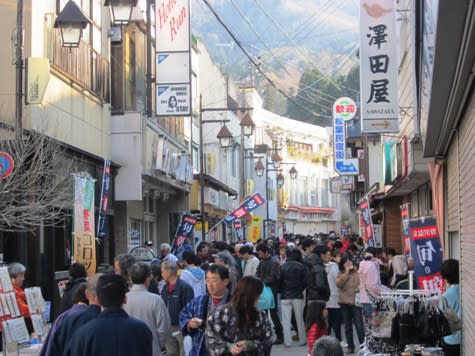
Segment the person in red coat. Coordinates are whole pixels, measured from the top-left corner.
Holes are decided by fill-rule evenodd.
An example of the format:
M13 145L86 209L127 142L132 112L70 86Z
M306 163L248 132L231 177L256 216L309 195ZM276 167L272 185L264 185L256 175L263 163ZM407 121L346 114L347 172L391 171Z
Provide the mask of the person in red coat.
M30 318L30 314L26 298L26 295L22 287L24 282L25 278L26 267L20 263L15 262L8 265L8 270L11 280L16 298L17 303L22 317Z
M312 355L312 351L314 344L320 337L328 335L327 323L327 319L328 315L325 305L325 303L316 301L310 303L307 308L307 317L306 321L307 337L307 355Z

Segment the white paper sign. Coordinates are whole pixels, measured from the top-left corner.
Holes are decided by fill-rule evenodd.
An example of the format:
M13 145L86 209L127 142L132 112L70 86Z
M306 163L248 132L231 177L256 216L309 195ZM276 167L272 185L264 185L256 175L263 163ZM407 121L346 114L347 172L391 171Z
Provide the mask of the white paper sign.
M169 85L157 85L156 92L157 92L156 111L157 116L186 116L191 115L191 99L190 84L171 84Z

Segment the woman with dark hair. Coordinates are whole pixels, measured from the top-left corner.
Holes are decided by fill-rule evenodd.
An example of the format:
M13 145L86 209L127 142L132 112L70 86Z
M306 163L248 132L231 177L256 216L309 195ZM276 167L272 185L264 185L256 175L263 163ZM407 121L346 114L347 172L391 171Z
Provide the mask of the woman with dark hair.
M307 332L307 355L311 356L313 347L316 341L323 336L328 335L328 313L324 302L318 301L314 301L308 305L307 310L306 324Z
M459 318L461 318L460 293L459 280L459 264L458 260L452 259L444 260L441 267L441 275L448 284L448 288L443 294L443 298L445 298L449 307L453 309ZM442 345L445 355L450 356L456 356L460 355L461 331L458 331L453 334L444 337Z
M270 355L272 344L272 332L270 323L267 316L264 312L258 310L256 305L263 288L263 283L257 278L250 276L246 276L239 280L231 300L231 302L216 309L208 318L206 328L206 343L208 351L211 356L234 355L242 355L255 356Z
M338 265L339 269L339 272L336 278L336 285L339 290L339 294L338 303L341 307L345 329L346 340L348 345L348 353L354 353L355 347L353 337L353 323L355 326L360 344L364 342L364 329L362 315L362 308L355 303L355 297L359 287L360 283L359 273L356 269L352 260L347 254L343 254Z

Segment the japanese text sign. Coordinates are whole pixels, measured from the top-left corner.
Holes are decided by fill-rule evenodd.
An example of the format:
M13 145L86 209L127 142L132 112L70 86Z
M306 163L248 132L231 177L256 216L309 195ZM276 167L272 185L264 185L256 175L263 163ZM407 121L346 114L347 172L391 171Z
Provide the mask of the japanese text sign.
M180 224L177 230L172 248L172 253L178 254L182 251L184 242L188 238L191 242L193 238L193 232L197 219L193 216L189 214L183 214Z
M336 100L333 106L333 142L335 169L336 172L341 175L359 175L359 166L358 159L346 158L346 132L345 121L350 120L356 113L356 105L352 99L344 97Z
M224 218L225 222L229 223L230 222L234 221L236 219L241 219L241 218L257 208L258 207L264 204L265 201L259 193L256 193L247 199L235 210L229 215Z
M362 132L366 133L399 132L398 85L398 70L397 41L395 27L395 9L393 0L361 0L360 17L360 80Z
M443 287L443 280L440 274L443 256L443 253L437 228L436 219L431 217L421 218L409 220L408 227L409 234L411 241L411 254L415 262L414 273L419 289L430 290L441 290Z
M375 241L371 214L369 201L367 198L361 200L359 204L361 222L361 226L363 229L363 237L366 244L370 246L376 246Z

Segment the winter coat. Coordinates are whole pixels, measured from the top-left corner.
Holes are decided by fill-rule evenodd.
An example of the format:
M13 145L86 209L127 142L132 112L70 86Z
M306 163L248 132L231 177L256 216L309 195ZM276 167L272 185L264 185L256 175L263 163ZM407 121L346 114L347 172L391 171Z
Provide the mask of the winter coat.
M307 285L307 268L301 263L297 261L288 259L280 266L280 285L279 290L281 294L281 299L303 299L304 297L303 292Z
M330 296L330 289L326 272L325 267L320 257L316 254L312 253L306 260L308 270L307 277L307 299L313 301L317 300L322 301L328 301Z
M206 293L205 272L199 267L194 267L190 268L188 267L184 269L180 275L180 279L188 283L193 289L194 297L200 296Z
M336 284L339 289L339 294L338 303L346 305L355 305L355 297L356 291L359 291L360 280L358 271L353 269L348 273L343 272L339 272L336 279Z
M161 297L158 295L148 292L147 288L143 285L134 284L131 289L127 294L127 303L122 307L130 316L138 319L146 323L152 333L153 341L153 356L159 356L161 353L161 347L164 347L166 340L171 334L170 327L170 317L166 306Z
M381 291L380 271L377 262L369 260L365 260L360 263L359 269L360 285L360 302L365 304L373 302L370 300L380 295ZM369 291L370 297L368 294Z
M82 283L88 282L86 277L81 277L70 281L66 286L62 297L60 301L59 309L58 313L60 314L69 309L73 306L73 302L72 299L77 289L80 285Z
M219 308L208 317L205 333L206 337L206 343L208 351L211 356L220 356L231 355L229 348L230 344L243 340L249 341L248 350L239 354L241 356L261 356L269 354L272 344L272 328L268 317L266 313L262 311L255 311L258 313L256 323L251 327L244 330L237 330L237 319L234 308L230 303Z
M117 356L152 356L152 345L153 341L152 334L148 327L144 322L129 316L122 308L106 308L99 316L82 327L76 332L74 337L66 349L65 356L108 356L112 355Z
M173 326L179 326L179 313L186 305L190 301L194 298L193 290L191 286L187 283L179 279L177 279L175 287L172 293L170 295L167 288L168 283L163 286L162 290L161 295L169 311L171 324Z
M279 290L280 270L280 264L271 257L266 259L262 259L257 267L256 275L265 285L270 287L275 293Z
M205 331L208 316L211 312L209 309L209 304L210 300L208 294L206 294L195 298L187 304L185 308L179 313L179 322L181 331L183 336L189 335L192 339L192 348L187 356L200 356L206 351L205 338ZM198 328L189 330L187 327L190 320L195 317L197 317L203 320L202 325ZM220 306L225 304L230 300L230 295L228 292L220 302Z
M338 274L339 271L338 264L332 261L328 263L327 270L327 276L330 289L330 296L328 301L326 305L327 308L340 308L339 304L338 303L339 294L339 290L336 284L336 278Z

